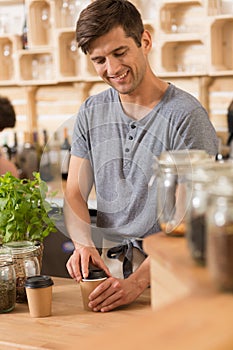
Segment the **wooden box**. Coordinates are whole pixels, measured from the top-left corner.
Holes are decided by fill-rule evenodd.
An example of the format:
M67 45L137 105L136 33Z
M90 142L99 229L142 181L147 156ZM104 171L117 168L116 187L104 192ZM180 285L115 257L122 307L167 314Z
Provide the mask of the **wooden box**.
M18 52L18 78L21 85L27 84L30 82L31 85L47 84L52 84L56 83L56 75L54 61L54 53L50 50L45 50L41 51L37 50L22 50Z
M57 71L59 72L59 79L65 81L63 80L75 79L79 74L80 76L79 61L80 59L78 50L75 39L75 32L70 30L64 31L58 31L57 36L58 48L57 63L58 67Z
M209 62L210 68L210 74L213 75L222 74L220 75L225 75L233 74L233 16L221 16L215 18L212 23L210 29L210 64Z
M200 19L204 16L205 9L202 5L202 1L164 1L164 5L161 5L159 18L160 22L160 26L161 30L165 33L187 33L198 32L203 31L203 22L201 27L200 24Z
M188 38L182 35L179 35L179 39L177 36L177 40L168 41L163 44L161 48L161 73L167 74L172 72L176 74L179 73L180 76L185 75L193 75L191 76L199 75L203 75L207 72L207 67L206 48L204 44L198 37ZM198 62L196 59L197 55L199 57Z
M51 1L39 0L30 0L27 2L28 22L28 40L29 48L34 48L40 46L48 46L53 44L53 30L54 10Z
M16 78L15 75L15 60L14 55L17 49L20 48L21 44L20 37L17 35L5 35L7 34L0 36L0 84L5 84L14 83Z

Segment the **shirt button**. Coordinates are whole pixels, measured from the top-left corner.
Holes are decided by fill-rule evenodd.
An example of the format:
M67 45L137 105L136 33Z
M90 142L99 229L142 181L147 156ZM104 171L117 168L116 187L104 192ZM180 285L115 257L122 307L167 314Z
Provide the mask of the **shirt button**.
M133 140L133 136L129 136L129 140Z
M136 127L135 123L134 125L133 123L131 126L131 129L135 129Z
M129 148L126 148L125 151L127 153L130 151Z

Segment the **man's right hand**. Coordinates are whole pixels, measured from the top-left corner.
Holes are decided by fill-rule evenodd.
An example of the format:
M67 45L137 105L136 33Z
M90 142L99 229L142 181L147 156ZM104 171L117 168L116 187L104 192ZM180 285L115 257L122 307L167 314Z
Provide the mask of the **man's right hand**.
M105 271L110 278L111 274L107 266L105 265L96 248L79 245L77 248L77 245L73 253L69 259L66 265L68 271L71 277L77 280L77 282L80 282L82 278L87 278L88 276L89 270L88 268L90 263L95 266Z

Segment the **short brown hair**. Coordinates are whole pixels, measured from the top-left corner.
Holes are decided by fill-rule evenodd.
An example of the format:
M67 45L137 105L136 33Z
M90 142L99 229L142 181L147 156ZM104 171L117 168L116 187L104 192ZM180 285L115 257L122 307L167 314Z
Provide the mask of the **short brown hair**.
M136 7L130 2L126 0L95 0L82 11L77 22L76 31L76 38L78 45L85 54L87 54L89 50L91 42L105 34L106 34L115 27L120 26L124 29L126 36L133 38L139 48L141 45L141 39L144 28L141 16Z

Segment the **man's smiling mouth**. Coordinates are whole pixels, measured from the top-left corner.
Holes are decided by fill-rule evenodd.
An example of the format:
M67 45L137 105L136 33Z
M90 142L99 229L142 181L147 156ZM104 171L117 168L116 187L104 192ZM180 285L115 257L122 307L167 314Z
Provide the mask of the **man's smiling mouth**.
M128 72L127 70L126 72L120 75L114 76L109 76L110 79L117 80L121 80L125 78L127 76Z

